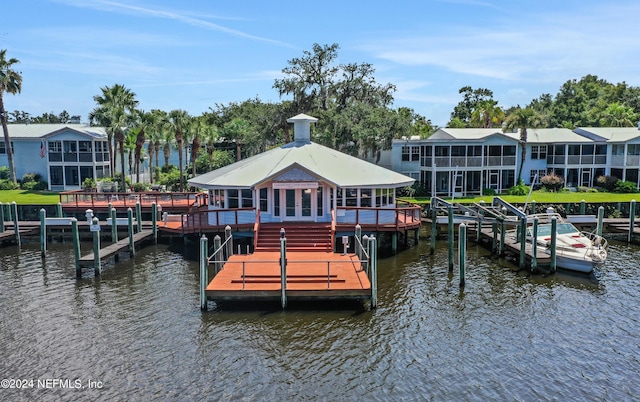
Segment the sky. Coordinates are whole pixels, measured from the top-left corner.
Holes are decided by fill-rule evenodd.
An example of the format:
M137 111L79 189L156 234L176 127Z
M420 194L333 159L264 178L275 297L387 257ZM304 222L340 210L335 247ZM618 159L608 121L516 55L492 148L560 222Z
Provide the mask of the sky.
M16 0L3 2L0 29L0 49L7 49L7 56L21 60L16 68L23 76L22 93L3 97L7 111L21 110L36 116L47 113L79 115L85 123L101 87L123 84L135 93L142 111L183 109L196 116L218 105L258 98L266 103L283 101L273 86L290 60L312 50L313 44L339 44L338 63L370 63L378 84L395 84L394 107L409 107L439 126L447 125L454 107L462 98L458 90L465 86L490 89L501 107L524 106L544 93L556 94L564 82L592 74L613 83L623 82L640 87L640 35L638 29L640 2L633 0L472 0L320 1L316 2L253 0Z

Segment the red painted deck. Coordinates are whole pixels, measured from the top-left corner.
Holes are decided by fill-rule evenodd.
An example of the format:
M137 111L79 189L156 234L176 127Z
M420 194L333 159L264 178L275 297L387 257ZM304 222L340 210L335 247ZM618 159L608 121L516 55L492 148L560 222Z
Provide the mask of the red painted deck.
M287 298L368 298L371 294L371 284L356 255L352 254L345 255L327 252L288 252L287 257L286 290ZM264 251L246 255L234 255L225 263L223 268L207 286L206 291L209 298L216 300L244 300L277 299L281 297L280 253ZM213 264L208 269L213 270Z

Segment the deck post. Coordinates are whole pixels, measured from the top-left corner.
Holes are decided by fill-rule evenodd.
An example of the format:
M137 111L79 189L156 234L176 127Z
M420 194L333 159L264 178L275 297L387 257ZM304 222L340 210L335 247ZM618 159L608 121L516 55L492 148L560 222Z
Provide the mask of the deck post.
M151 214L152 222L152 232L154 241L157 245L157 236L158 232L157 227L157 206L155 202L156 201L152 202Z
M358 223L355 227L355 236L354 243L355 253L360 261L362 258L362 247L361 249L362 233L361 227Z
M15 238L17 243L20 248L21 245L21 240L19 230L19 226L18 213L17 204L14 200L11 204L13 218Z
M526 239L527 225L527 221L526 216L520 220L520 249L519 268L521 269L525 268L526 256Z
M0 234L2 231L3 233L5 229L4 225L5 215L4 210L4 206L2 202L0 202Z
M431 216L432 220L430 242L430 253L432 256L435 252L435 248L437 235L437 211L434 205L434 199L432 196L430 207L431 205Z
M395 255L397 254L398 240L398 232L396 231L392 233L392 237L391 241L392 245L392 254Z
M81 272L80 259L80 243L79 238L78 223L76 218L71 218L72 232L72 238L74 249L74 255L76 274L76 278L80 279L82 274Z
M370 259L371 263L370 267L371 277L371 307L376 309L377 305L377 251L376 238L372 236L369 238L370 250Z
M532 230L532 253L531 268L532 272L533 272L537 270L537 245L538 223L538 217L534 217L533 221Z
M598 212L597 219L598 217L597 226L597 234L598 236L602 236L603 226L604 208L605 207L601 206L598 208Z
M41 231L40 232L41 252L41 256L44 258L46 255L47 242L46 233L46 210L42 207L39 212L40 222Z
M286 284L286 267L287 263L286 256L286 242L285 231L282 227L280 233L281 234L280 243L280 251L281 255L280 257L281 279L281 305L283 309L287 307Z
M465 272L466 266L465 268L466 260L466 226L463 222L459 226L459 239L458 243L459 251L459 276L460 274L459 283L460 288L465 286Z
M217 275L220 271L221 265L219 255L221 254L219 249L221 248L221 237L218 235L216 235L213 240L214 255L213 256L215 262L214 263L214 273Z
M505 233L506 225L503 218L502 218L501 223L500 237L499 250L499 255L502 256L504 255L504 251Z
M135 254L135 245L133 236L134 232L133 227L133 212L131 208L128 208L127 211L128 234L129 238L129 253L132 258Z
M110 209L110 214L112 226L111 228L112 236L112 243L114 243L118 242L118 235L117 222L116 211L115 207Z
M206 311L208 306L207 307L207 302L206 289L208 278L208 271L207 267L208 263L208 241L207 237L203 234L200 240L200 300L201 310Z
M233 237L232 236L232 231L230 226L228 224L225 228L225 237L227 252L227 259L231 256L233 255L233 240L229 238Z
M630 202L629 224L628 241L630 244L634 239L635 216L636 206L636 202L633 198Z
M556 253L557 235L557 219L555 216L551 218L551 229L550 252L551 260L550 265L551 271L553 274L556 270L557 257Z
M141 205L140 201L137 201L136 204L136 213L137 233L141 232L142 230L142 220Z
M93 243L94 265L94 276L101 276L101 270L100 247L100 230L92 231L93 237ZM92 219L91 224L95 227L99 227L99 222L98 218L94 216Z
M58 202L57 205L57 217L62 218L63 216L63 211L61 202Z
M497 221L496 221L492 223L492 234L493 232L492 241L492 247L491 249L493 254L497 253L497 243L498 229L498 225Z
M449 243L448 264L449 272L453 272L454 260L454 244L455 242L454 237L453 214L453 209L450 204L448 207L448 245Z

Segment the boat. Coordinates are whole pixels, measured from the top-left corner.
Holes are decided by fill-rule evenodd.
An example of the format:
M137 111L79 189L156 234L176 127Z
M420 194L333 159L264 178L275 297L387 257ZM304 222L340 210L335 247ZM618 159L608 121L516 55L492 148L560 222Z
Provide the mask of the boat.
M571 223L557 213L549 211L545 213L527 215L527 241L532 243L533 235L533 220L538 218L536 243L545 248L546 253L551 254L551 219L556 217L556 267L568 270L584 273L591 273L595 266L604 262L607 258L607 250L608 244L606 239L592 232L580 231Z

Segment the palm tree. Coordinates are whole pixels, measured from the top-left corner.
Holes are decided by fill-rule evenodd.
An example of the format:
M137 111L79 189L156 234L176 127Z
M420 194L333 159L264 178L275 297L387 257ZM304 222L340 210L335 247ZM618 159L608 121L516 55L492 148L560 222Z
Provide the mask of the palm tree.
M474 109L471 115L470 126L475 127L485 128L500 127L504 119L504 112L500 106L497 106L497 101L491 100L484 100L479 102L477 106Z
M128 159L129 174L131 175L134 169L134 154L136 153L137 145L137 139L142 129L137 127L135 128L129 129L124 137L124 149L127 153Z
M530 108L522 108L518 107L506 118L503 130L508 130L519 129L520 133L521 160L516 181L516 185L520 182L522 173L523 166L526 156L527 134L527 128L535 128L543 126L545 122L544 117L534 110Z
M235 118L225 124L223 129L225 138L229 141L234 141L236 144L236 160L239 161L241 160L242 146L246 143L245 139L249 134L250 128L248 123L246 120L239 118Z
M165 127L162 133L163 152L164 162L164 166L168 168L169 164L169 160L171 153L172 144L174 139L174 134Z
M600 126L626 127L634 127L637 117L632 108L618 102L613 103L608 105L604 111L603 116L600 120Z
M10 137L7 124L7 115L4 104L3 97L4 92L9 93L14 95L21 92L22 84L22 78L21 73L12 69L12 65L19 63L19 60L12 58L8 60L6 58L6 49L0 50L0 118L3 130L5 146L9 165L11 182L17 183L16 171Z
M204 134L204 138L207 152L208 156L209 166L213 163L213 154L215 149L215 145L219 142L220 136L220 131L216 126L208 125L205 129Z
M198 152L201 146L202 140L206 138L208 131L210 131L210 127L207 123L205 117L201 117L194 119L191 129L192 133L191 155L192 171L192 175L196 176L197 172L196 163Z
M122 130L128 119L128 115L134 114L138 104L135 93L120 84L115 84L111 87L106 86L101 89L101 95L94 96L94 100L98 106L90 113L89 118L92 123L96 123L106 127L108 138L108 148L110 156L111 174L113 176L115 172L116 152L112 143L115 139L121 145L124 140L124 134ZM121 146L121 160L123 171L123 189L124 187L124 154Z
M169 119L167 125L168 129L173 132L179 157L180 183L180 191L184 191L184 171L182 149L184 136L188 129L191 118L187 111L181 110L172 110L169 114Z

